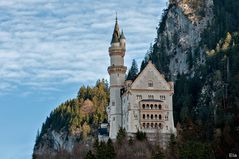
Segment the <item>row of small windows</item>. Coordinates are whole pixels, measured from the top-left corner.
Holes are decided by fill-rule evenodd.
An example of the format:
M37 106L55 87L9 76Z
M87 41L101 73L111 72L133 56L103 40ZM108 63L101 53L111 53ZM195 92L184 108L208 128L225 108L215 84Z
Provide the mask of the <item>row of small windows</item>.
M158 114L152 115L154 114L149 115L151 114L143 114L143 119L156 119L157 120L158 118L160 121L162 117L161 114L157 115Z
M162 109L162 105L160 104L153 104L155 105L151 104L143 104L142 107L142 109Z
M160 95L160 100L165 100L165 95Z
M142 126L144 128L151 129L155 129L159 128L162 129L163 127L164 126L160 123L143 123ZM166 126L166 130L168 130L168 126Z
M144 128L162 128L162 124L160 123L143 123L142 126Z
M139 100L143 99L142 98L142 95L136 95L136 99ZM160 100L165 100L166 99L165 95L160 95ZM148 95L148 99L154 99L154 95Z

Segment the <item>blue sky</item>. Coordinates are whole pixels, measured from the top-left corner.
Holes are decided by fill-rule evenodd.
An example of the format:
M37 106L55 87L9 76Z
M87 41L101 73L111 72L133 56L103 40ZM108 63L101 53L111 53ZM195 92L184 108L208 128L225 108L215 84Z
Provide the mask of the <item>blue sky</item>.
M113 30L115 15L117 10L120 27L123 28L127 41L127 50L125 58L126 65L130 66L132 59L135 58L139 64L156 36L156 28L161 17L162 11L166 6L166 0L136 0L132 1L126 0L48 0L1 0L0 3L0 109L0 159L30 159L37 130L45 120L51 111L62 102L70 98L74 98L78 90L81 85L93 85L97 79L102 78L108 79L107 68L109 64L108 49Z

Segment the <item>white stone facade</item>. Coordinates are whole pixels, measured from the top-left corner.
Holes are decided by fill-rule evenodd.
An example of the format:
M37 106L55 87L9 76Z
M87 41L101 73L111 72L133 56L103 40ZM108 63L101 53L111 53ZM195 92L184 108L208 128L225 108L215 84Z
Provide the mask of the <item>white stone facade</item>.
M156 68L150 61L144 69L137 77L134 81L129 80L125 82L125 76L126 68L124 65L125 45L126 43L124 35L119 33L119 27L116 19L116 22L112 40L111 45L109 49L109 53L111 61L108 70L110 77L110 103L107 111L108 113L108 119L110 126L109 138L116 139L117 134L120 127L125 128L128 134L129 135L133 135L139 130L147 133L148 134L154 134L158 132L164 134L176 133L176 130L174 126L173 113L173 104L172 99L174 92L174 86L172 82L167 82L164 77Z

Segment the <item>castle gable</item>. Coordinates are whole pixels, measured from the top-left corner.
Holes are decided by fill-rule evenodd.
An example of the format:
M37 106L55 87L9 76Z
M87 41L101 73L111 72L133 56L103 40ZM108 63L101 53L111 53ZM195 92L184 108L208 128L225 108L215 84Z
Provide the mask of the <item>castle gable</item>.
M171 88L169 84L164 78L164 77L156 68L151 62L150 60L149 62L142 72L138 75L138 76L134 81L131 86L131 89L143 89L154 90L152 89L159 90L171 90Z

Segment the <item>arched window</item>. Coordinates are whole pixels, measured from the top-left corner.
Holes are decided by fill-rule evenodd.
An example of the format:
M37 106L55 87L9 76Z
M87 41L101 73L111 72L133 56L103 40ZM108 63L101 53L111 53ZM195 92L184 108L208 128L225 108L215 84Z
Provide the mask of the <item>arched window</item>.
M161 128L162 130L163 127L161 123L159 123L159 128Z
M153 109L153 104L152 105L151 103L150 108Z
M145 104L144 105L143 103L142 108L145 109Z
M143 114L143 119L145 119L145 114Z
M155 128L158 128L158 125L159 124L155 123Z
M147 104L147 109L149 109L149 104Z
M155 119L157 119L157 114L155 114Z
M168 120L168 116L166 114L165 118L166 122Z
M153 87L153 81L149 81L148 83L148 87Z
M147 123L147 128L149 128L149 123Z
M151 115L151 119L153 119L153 115Z
M159 109L163 109L162 108L161 104L158 105Z
M147 119L149 119L149 114L147 114Z
M156 103L154 107L155 107L156 110L158 107Z
M161 114L159 114L159 120L161 120L162 116L161 118Z
M155 127L154 126L153 122L152 124L151 122L151 128Z
M143 128L145 128L145 123L143 123Z

